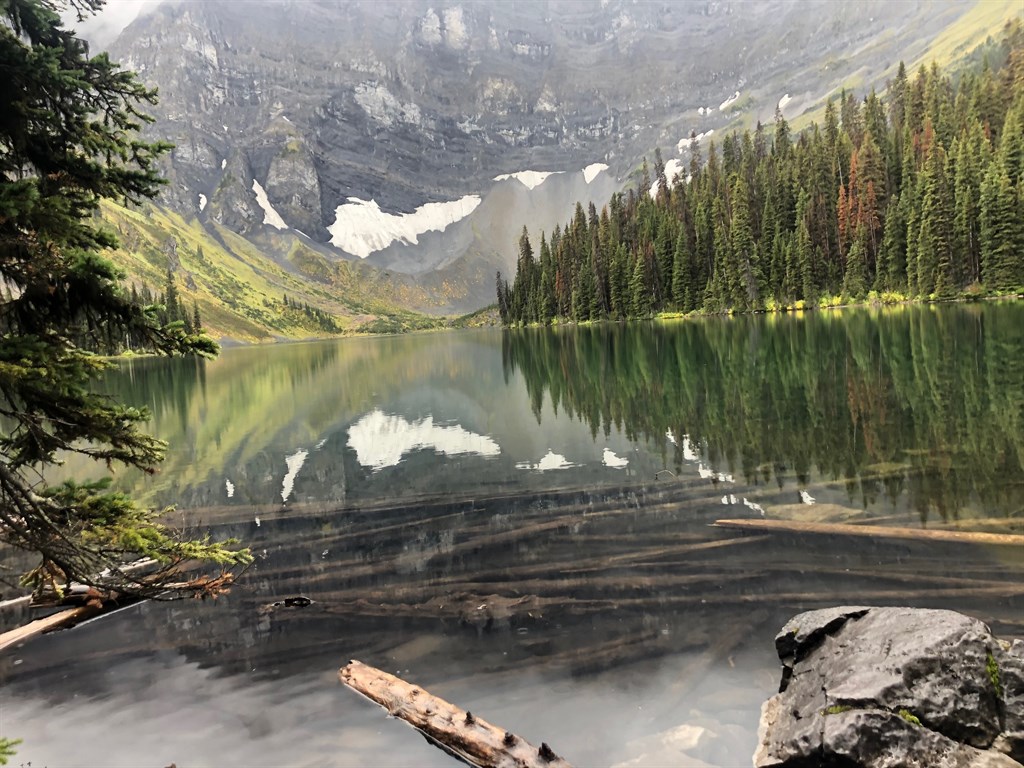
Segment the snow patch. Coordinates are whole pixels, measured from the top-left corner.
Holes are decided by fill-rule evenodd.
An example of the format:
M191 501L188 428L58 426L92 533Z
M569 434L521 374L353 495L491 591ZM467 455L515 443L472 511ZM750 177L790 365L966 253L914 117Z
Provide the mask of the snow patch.
M198 196L198 208L201 213L204 210L208 202L207 198L204 194L200 193Z
M229 499L233 497L235 492L235 487L229 479L225 479L225 485L227 497Z
M545 456L541 458L539 462L535 464L528 462L519 462L515 465L517 469L522 469L542 471L571 468L577 465L568 461L565 456L555 453L549 449Z
M374 199L367 201L350 196L347 203L338 206L335 211L335 222L327 228L331 235L331 244L361 258L365 258L375 251L381 250L397 240L409 245L418 243L418 236L429 231L443 231L451 224L469 215L482 202L478 195L467 195L457 200L431 203L420 206L412 213L391 214L382 211Z
M448 456L464 454L474 454L485 457L500 455L499 445L490 437L468 431L458 425L446 426L436 426L431 415L413 423L398 415L389 415L377 408L364 416L349 429L348 446L354 449L360 465L376 471L399 464L404 454L420 449L430 449Z
M671 187L677 177L683 172L684 167L680 159L672 158L665 163L665 175L669 186ZM658 182L656 179L649 192L652 198L656 197L658 189Z
M494 177L493 181L502 181L512 179L518 181L531 190L542 184L549 176L562 172L543 172L527 170L514 173L506 174L502 174Z
M253 181L252 188L256 196L258 204L264 212L263 223L271 226L279 230L288 229L287 225L279 214L273 207L268 198L264 189L255 178Z
M792 100L789 94L787 93L780 99L777 106L780 111Z
M685 137L677 143L677 151L680 153L689 148L692 141L700 142L709 137L714 133L714 129L709 129L708 131L696 134L692 137Z
M729 97L719 105L719 111L725 111L728 107L739 99L740 95L740 91L736 91L733 96Z
M603 163L593 163L583 169L584 178L586 183L589 184L602 172L607 170L609 166Z
M304 449L300 449L295 453L285 458L286 467L288 471L283 479L282 486L282 502L287 502L292 492L294 483L298 473L301 469L308 455L308 451Z
M602 463L606 466L612 468L623 468L627 466L629 462L628 458L619 457L612 451L607 448L604 448Z
M221 164L220 166L222 170L226 168L227 162L227 160L226 159L222 159Z

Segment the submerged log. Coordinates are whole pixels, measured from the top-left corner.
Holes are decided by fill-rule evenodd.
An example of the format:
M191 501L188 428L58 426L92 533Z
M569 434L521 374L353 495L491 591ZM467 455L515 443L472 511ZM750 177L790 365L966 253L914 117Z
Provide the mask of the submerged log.
M538 748L509 732L497 727L418 687L380 670L357 661L352 661L338 671L341 682L386 709L390 715L406 721L433 743L461 760L480 768L570 768L569 764L554 753L545 742Z
M821 523L758 519L719 519L713 526L746 530L804 534L853 536L877 538L1009 546L1024 546L1024 535L968 531L927 529L834 523Z

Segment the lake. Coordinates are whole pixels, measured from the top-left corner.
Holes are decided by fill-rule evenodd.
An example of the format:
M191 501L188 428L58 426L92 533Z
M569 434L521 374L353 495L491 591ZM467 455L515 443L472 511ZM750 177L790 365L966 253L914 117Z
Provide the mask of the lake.
M1024 554L1019 549L897 539L731 531L710 525L719 518L741 518L1024 533L1024 304L984 303L547 329L467 331L225 350L216 361L141 359L125 361L101 383L114 397L152 409L151 429L172 445L162 471L153 478L122 471L116 482L154 505L178 505L172 518L190 529L239 538L252 546L257 560L230 595L215 601L137 605L62 633L44 636L0 657L2 735L25 739L16 761L43 765L166 766L450 766L456 764L413 731L340 685L336 670L351 658L394 672L537 744L544 740L575 765L750 765L761 702L777 690L780 675L772 638L788 617L802 610L846 603L952 608L983 619L1002 637L1024 637ZM316 601L304 609L273 605L296 594ZM67 471L83 476L91 468L71 461Z

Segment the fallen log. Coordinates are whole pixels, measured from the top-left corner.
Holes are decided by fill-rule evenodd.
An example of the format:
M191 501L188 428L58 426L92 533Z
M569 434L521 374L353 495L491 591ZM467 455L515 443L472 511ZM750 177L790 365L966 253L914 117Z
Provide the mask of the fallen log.
M493 725L418 687L380 670L353 660L339 670L339 678L342 683L386 709L390 715L406 721L433 743L463 761L480 768L570 768L569 763L554 753L545 742L538 749L512 733Z
M86 605L64 610L40 619L36 620L10 631L0 634L0 651L38 635L93 616L102 612L102 608L90 605Z
M895 539L1024 547L1024 535L983 532L927 529L834 523L822 523L759 519L719 519L712 525L719 527L755 531L824 535L837 535Z

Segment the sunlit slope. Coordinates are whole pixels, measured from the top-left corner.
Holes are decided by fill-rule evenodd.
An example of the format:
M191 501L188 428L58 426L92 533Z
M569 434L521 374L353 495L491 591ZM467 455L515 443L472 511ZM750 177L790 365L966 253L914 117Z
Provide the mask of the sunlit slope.
M356 330L404 330L429 327L438 322L403 308L430 302L424 291L410 279L394 278L366 265L331 261L293 235L267 234L259 245L215 224L205 226L162 208L129 209L105 202L101 213L120 238L120 248L111 256L138 289L143 283L155 293L163 292L170 269L183 305L190 311L197 304L205 329L216 338L248 342L325 337ZM319 315L305 311L305 305L320 311Z
M956 72L969 65L984 54L987 44L999 40L1006 23L1015 18L1024 20L1024 4L1017 0L972 0L968 2L941 6L934 3L919 4L915 21L870 38L857 50L825 61L821 65L823 75L830 70L838 70L840 76L834 87L825 97L811 103L798 114L785 114L795 130L803 129L813 122L821 123L827 98L838 98L842 88L860 95L874 87L879 92L884 91L885 83L895 76L901 60L911 76L919 67L937 64L943 71ZM753 127L754 113L749 111L737 118L730 127ZM915 29L938 28L937 35L916 35ZM854 61L874 61L851 70L848 65Z
M907 60L907 65L916 68L922 64L929 65L933 61L943 68L956 68L970 59L973 52L990 38L998 39L1005 24L1013 18L1024 19L1024 5L1018 0L975 0L970 9L960 16L927 45L922 55L913 60Z

